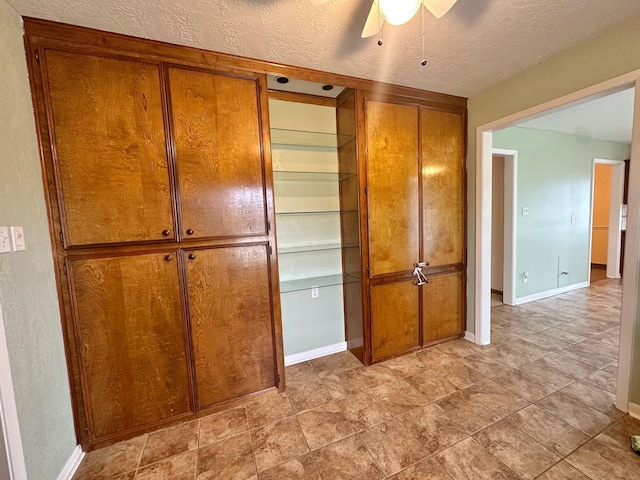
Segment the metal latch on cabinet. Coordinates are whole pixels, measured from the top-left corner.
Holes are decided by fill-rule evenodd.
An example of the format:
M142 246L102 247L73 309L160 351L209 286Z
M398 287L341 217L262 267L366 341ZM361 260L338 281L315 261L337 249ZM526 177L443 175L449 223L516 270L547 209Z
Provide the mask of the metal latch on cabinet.
M417 280L414 284L420 286L425 284L428 283L428 280L424 273L422 272L422 268L425 267L429 266L429 262L419 262L414 265L414 269L412 274L416 276Z

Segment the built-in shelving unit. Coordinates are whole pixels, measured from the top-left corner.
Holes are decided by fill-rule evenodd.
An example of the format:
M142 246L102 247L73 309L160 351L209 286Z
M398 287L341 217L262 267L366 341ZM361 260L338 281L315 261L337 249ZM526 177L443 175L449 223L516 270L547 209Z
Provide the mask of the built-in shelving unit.
M270 100L272 153L277 235L285 356L334 347L345 342L344 287L359 282L359 272L345 272L343 266L345 253L359 257L358 239L352 242L345 241L342 230L344 218L358 218L357 206L341 200L342 183L357 181L356 168L341 168L339 160L340 149L355 145L355 135L337 135L337 112L335 107L324 106L277 100Z

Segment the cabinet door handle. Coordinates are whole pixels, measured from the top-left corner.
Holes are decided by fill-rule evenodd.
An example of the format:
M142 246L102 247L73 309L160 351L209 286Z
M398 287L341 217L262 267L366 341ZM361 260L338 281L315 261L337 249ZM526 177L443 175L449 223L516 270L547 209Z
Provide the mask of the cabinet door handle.
M197 257L196 256L194 253L190 253L188 256L188 259L193 260Z
M194 232L193 229L187 229L186 231L187 235L193 235Z
M419 262L414 265L415 267L412 273L412 274L416 276L416 280L414 283L415 285L420 286L425 284L428 283L428 280L424 273L422 272L422 268L428 266L428 262Z
M173 259L172 255L169 254L164 257L165 261L169 262L170 261Z
M171 231L169 230L163 230L162 233L163 236L168 237L171 233Z

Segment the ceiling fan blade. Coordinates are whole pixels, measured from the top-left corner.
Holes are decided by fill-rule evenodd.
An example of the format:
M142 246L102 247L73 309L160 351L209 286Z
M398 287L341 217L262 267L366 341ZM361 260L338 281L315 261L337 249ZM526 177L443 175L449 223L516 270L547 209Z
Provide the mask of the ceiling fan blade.
M329 1L330 0L310 0L310 2L314 5L320 5Z
M364 26L361 36L361 38L366 38L372 36L376 34L380 31L380 28L384 21L379 12L378 0L374 0L370 11Z
M436 18L440 18L447 13L456 2L458 0L422 0L424 5Z

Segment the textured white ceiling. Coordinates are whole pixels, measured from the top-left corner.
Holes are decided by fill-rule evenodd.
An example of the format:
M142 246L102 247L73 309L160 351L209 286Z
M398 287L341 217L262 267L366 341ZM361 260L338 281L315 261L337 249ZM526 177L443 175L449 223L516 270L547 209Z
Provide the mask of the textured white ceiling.
M385 26L383 30L384 46L378 47L376 37L361 39L360 34L370 8L371 0L332 0L318 7L305 0L7 0L22 15L52 20L270 61L387 82L468 97L553 55L640 14L640 0L459 0L445 16L438 20L426 13L426 41L428 66L422 67L420 14L404 26Z
M635 89L631 88L620 92L563 109L535 119L521 123L518 126L527 128L578 135L595 139L608 140L627 143L631 143L633 117L634 95Z

